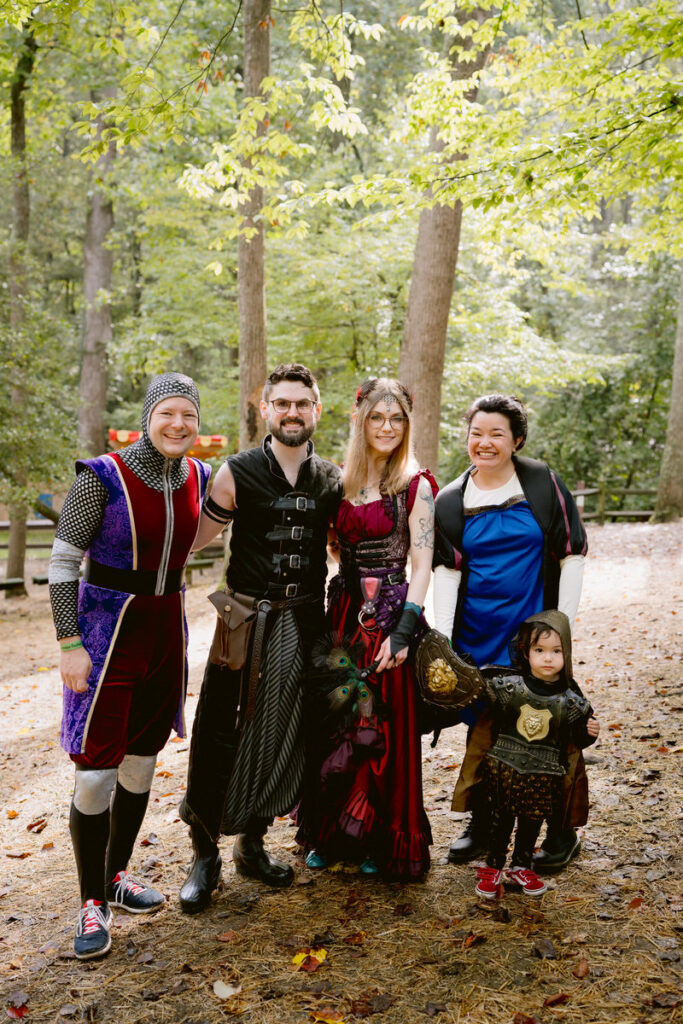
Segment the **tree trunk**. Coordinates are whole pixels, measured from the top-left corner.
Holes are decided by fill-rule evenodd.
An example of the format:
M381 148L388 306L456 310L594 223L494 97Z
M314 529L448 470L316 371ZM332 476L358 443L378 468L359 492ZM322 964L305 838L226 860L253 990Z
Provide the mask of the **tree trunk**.
M259 402L267 370L265 284L265 234L263 224L257 219L263 206L264 192L261 186L252 189L242 208L242 228L248 230L250 237L240 234L238 241L238 292L240 391L240 450L257 445L265 432L259 412ZM246 98L261 95L261 81L270 74L270 0L244 0L244 90Z
M661 463L654 517L654 521L667 521L683 516L683 326L683 263L682 265L672 381L670 406L665 445Z
M107 355L112 336L111 304L109 299L112 283L113 256L106 243L114 222L113 205L107 186L115 156L115 146L112 141L96 163L90 185L84 248L84 294L85 316L81 373L79 387L78 439L80 446L92 456L102 455L106 447L106 429L105 425L107 378ZM91 94L94 102L114 94L112 87ZM98 120L98 136L102 133L105 123L101 114Z
M27 279L26 254L30 223L30 195L26 163L26 137L25 94L34 66L37 47L31 28L25 28L23 42L10 88L11 120L11 144L13 183L12 212L12 231L9 262L10 326L18 342L24 326ZM15 500L9 506L10 521L6 578L24 578L26 545L26 521L29 509L25 500ZM14 385L11 395L12 415L16 421L21 422L26 404L26 393L21 378ZM14 467L14 478L19 488L25 489L28 481L28 468L26 454L20 448ZM7 593L7 598L27 595L23 586Z
M399 377L414 394L413 434L416 454L421 464L437 470L441 408L441 391L449 313L457 263L462 217L462 204L457 200L453 206L437 206L421 212L413 265L399 369ZM459 60L456 54L451 61L451 76L457 80L465 80L483 67L487 51L483 49L472 62ZM433 152L440 152L443 146L434 129L431 146ZM481 24L488 14L477 8L466 17L475 18ZM478 87L474 86L464 95L471 103L476 99Z

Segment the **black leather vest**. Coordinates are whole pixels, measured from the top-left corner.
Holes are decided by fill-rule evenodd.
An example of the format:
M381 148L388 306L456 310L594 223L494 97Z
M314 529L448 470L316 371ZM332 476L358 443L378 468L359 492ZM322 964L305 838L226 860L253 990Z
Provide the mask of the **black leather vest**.
M507 764L520 773L539 773L555 775L567 774L566 752L571 726L590 717L591 707L587 700L570 689L540 697L527 686L522 676L510 675L487 680L487 693L493 704L494 718L498 728L497 737L488 755Z
M236 512L232 527L227 582L233 590L250 595L280 600L292 597L308 596L322 600L327 571L326 560L327 527L336 515L342 494L341 472L337 466L315 455L312 443L308 442L308 456L302 464L294 487L289 483L271 450L270 438L266 437L262 446L229 457L227 462L235 480Z

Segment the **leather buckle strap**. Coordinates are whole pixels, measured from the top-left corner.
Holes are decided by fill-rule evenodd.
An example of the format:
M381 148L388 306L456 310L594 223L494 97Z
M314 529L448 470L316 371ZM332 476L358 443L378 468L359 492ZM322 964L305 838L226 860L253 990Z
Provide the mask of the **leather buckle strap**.
M279 569L284 565L294 569L299 569L307 567L310 563L310 559L306 556L302 556L297 553L290 554L273 554L273 562Z
M316 509L316 500L303 495L291 495L279 498L269 503L269 507L276 510L291 511L307 511Z
M247 691L246 720L251 722L255 713L259 676L260 675L263 644L267 617L272 609L271 603L267 600L259 600L256 605L256 622L254 628Z
M265 536L268 541L282 542L283 541L299 541L313 536L313 530L299 525L291 527L277 527L273 530L268 532Z

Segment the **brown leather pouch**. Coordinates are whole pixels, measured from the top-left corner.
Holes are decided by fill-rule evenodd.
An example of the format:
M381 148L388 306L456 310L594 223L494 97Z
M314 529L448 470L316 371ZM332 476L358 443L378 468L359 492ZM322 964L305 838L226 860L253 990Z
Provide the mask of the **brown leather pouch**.
M209 657L211 664L228 666L231 670L241 670L245 665L251 632L256 620L257 612L255 599L229 590L213 592L208 598L217 610L218 618Z

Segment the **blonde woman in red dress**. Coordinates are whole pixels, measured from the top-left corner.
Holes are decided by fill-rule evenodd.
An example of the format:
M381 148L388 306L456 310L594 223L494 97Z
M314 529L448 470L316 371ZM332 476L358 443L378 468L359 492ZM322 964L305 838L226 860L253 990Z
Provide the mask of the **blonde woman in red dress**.
M344 470L344 494L335 523L341 568L329 585L328 618L334 636L345 638L361 668L374 666L368 678L372 701L357 701L354 710L320 730L320 718L314 711L309 746L309 765L296 818L300 826L297 838L307 849L306 866L319 870L339 860L357 861L363 874L408 881L420 878L429 869L431 834L422 799L420 735L417 718L417 689L410 652L426 627L422 609L430 578L434 541L434 500L437 484L428 470L420 470L412 452L411 435L412 398L402 384L392 379L369 379L359 388L352 415L351 434ZM410 583L404 572L410 555Z

